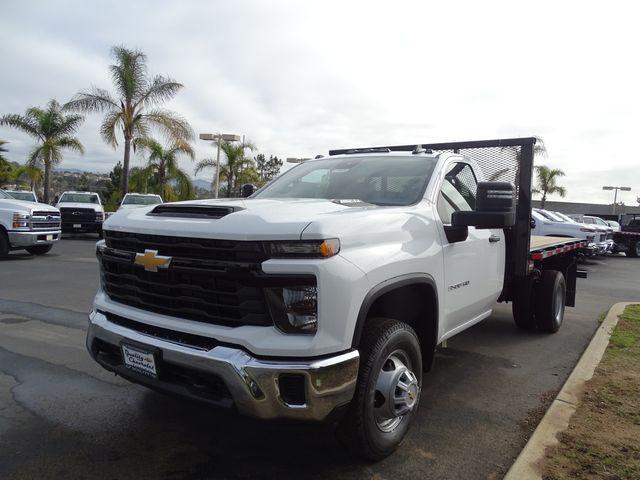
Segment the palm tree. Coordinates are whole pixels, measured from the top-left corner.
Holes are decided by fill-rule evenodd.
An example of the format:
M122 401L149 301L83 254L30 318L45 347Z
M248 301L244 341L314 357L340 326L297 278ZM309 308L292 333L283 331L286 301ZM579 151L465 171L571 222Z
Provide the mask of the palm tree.
M26 164L28 165L23 165L16 169L15 176L16 179L19 179L24 176L29 180L30 188L32 191L36 191L38 183L42 181L43 175L43 171L40 165Z
M142 139L138 142L138 146L147 156L147 165L140 170L140 179L135 182L145 181L145 188L150 182L155 191L166 200L185 199L192 195L193 189L189 175L178 166L178 156L185 155L192 160L195 155L191 145L178 139L166 148L154 139Z
M4 147L8 142L1 140L0 141L0 165L4 165L4 164L8 163L8 160L2 154L8 152L8 148Z
M131 147L135 151L137 143L142 139L149 137L152 128L156 128L169 140L187 141L193 138L193 133L187 121L175 113L159 108L159 105L173 98L183 85L170 78L158 75L149 78L147 74L146 56L142 51L128 49L121 46L112 47L112 54L116 62L109 67L116 94L116 98L106 90L94 87L86 91L79 92L63 107L69 110L85 112L106 112L100 131L103 140L115 149L118 144L118 136L121 131L124 138L124 150L122 184L122 194L128 192Z
M241 173L249 167L253 166L254 161L245 155L247 150L252 151L257 147L251 142L244 142L239 144L231 142L222 141L220 147L226 158L226 164L220 166L220 177L224 179L227 185L227 195L230 196L236 191L236 179L241 176ZM212 167L215 169L216 165L216 159L209 158L201 160L197 163L195 171L196 175L204 169ZM215 173L212 182L212 188L215 183Z
M51 100L45 109L34 107L27 109L24 115L10 114L0 117L0 124L14 127L35 138L38 143L29 155L26 164L35 168L44 163L44 202L48 203L50 199L50 189L52 168L63 160L62 150L66 149L83 154L84 149L79 139L73 136L84 119L81 115L65 115L59 103L55 100Z
M533 193L542 194L541 203L541 208L544 209L547 195L550 194L557 194L561 197L565 197L567 188L557 185L557 179L566 175L561 169L551 169L545 166L535 166L537 181L537 186L533 189Z

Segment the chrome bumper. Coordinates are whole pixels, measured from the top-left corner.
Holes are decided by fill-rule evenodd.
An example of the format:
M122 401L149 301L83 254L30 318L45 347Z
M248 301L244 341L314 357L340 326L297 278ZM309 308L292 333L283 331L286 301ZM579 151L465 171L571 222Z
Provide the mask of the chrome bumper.
M9 242L12 247L26 247L43 244L50 244L60 240L61 230L55 230L53 231L8 231ZM51 240L46 240L49 235L53 236Z
M160 349L162 362L191 371L215 375L225 384L231 396L233 404L241 414L264 419L284 418L309 421L321 421L327 418L337 407L348 404L353 397L358 373L359 354L356 350L326 358L306 361L286 360L262 360L253 357L244 350L223 346L217 346L210 350L187 346L144 334L110 322L102 313L94 311L89 315L89 327L86 341L87 347L93 358L105 368L135 382L144 384L150 387L195 398L188 389L181 389L163 380L161 370L159 379L152 379L130 372L123 366L108 365L101 361L95 350L96 339L118 348L122 342L131 341ZM304 376L305 400L304 404L287 404L280 394L279 379L282 374L295 374Z

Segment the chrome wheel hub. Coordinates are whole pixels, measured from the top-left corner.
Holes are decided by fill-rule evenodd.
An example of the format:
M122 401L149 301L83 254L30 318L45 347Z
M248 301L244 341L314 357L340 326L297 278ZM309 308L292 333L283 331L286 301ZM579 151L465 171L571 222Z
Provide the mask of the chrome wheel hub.
M562 290L558 289L556 293L555 312L555 316L556 324L560 325L563 319L564 309L563 310L564 304L564 296Z
M402 352L393 352L384 362L376 382L374 400L374 414L377 426L384 432L389 432L398 426L404 416L413 410L419 399L420 387L416 376L409 367L410 363Z

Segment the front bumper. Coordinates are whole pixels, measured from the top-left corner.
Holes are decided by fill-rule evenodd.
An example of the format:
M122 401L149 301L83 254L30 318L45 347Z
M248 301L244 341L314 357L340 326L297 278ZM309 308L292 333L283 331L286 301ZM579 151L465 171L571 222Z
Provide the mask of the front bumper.
M11 246L20 248L44 244L50 244L54 243L60 239L61 231L59 230L55 230L51 231L8 231L9 242Z
M112 322L102 312L94 311L90 314L86 343L90 354L101 366L129 380L155 389L188 397L225 407L234 406L241 414L264 419L284 418L308 421L323 421L338 408L349 403L353 396L358 373L359 355L355 350L329 357L305 361L287 360L266 360L255 358L242 349L219 345L209 349L170 341L134 330ZM123 342L144 345L159 351L160 362L157 379L153 379L127 369L122 363L120 347ZM298 377L303 393L302 400L295 403L287 402L284 382L284 378ZM220 382L219 388L203 388L205 380L209 386Z
M77 221L79 222L67 221L66 220L62 222L62 233L100 233L102 230L103 221Z

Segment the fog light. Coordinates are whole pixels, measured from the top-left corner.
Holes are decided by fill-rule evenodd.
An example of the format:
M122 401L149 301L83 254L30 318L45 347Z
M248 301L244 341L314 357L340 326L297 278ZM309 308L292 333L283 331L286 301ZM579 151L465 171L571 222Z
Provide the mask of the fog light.
M301 286L297 287L272 288L266 290L271 311L274 322L279 329L286 333L314 334L317 330L317 286Z

